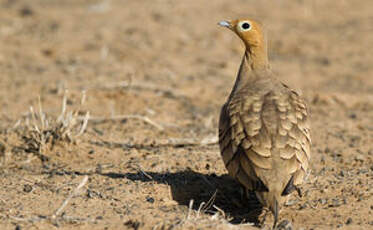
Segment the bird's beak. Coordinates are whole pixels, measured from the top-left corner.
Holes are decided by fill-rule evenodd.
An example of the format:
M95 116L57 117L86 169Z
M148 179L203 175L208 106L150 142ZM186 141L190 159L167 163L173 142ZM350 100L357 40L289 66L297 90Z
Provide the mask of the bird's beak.
M226 28L232 29L232 25L231 22L227 21L221 21L217 24L223 27L228 27Z

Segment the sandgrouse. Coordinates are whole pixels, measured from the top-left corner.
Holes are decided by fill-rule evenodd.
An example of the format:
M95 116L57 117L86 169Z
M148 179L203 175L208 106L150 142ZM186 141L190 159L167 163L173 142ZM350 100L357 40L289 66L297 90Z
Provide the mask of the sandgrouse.
M270 210L274 216L274 229L277 223L279 210L289 194L295 190L301 195L299 187L308 173L311 141L306 105L299 95L287 86L276 79L270 68L268 61L267 46L261 25L250 18L230 21L221 21L219 25L228 28L238 35L245 44L245 50L234 86L227 101L223 106L221 110L219 125L219 143L222 157L229 174L239 182L247 190L254 191L258 199L266 210Z

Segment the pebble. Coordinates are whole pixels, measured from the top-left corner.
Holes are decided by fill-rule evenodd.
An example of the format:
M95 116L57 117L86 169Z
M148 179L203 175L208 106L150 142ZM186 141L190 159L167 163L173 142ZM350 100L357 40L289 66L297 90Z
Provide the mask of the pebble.
M300 210L305 209L307 208L307 204L305 203L301 205L300 205L298 209Z
M24 17L26 16L30 16L34 14L34 11L28 6L24 6L19 10L19 14Z
M346 222L345 224L348 225L352 223L352 219L353 218L349 217Z
M327 203L327 200L324 198L320 198L319 201L319 203L323 205Z
M32 191L33 189L34 188L30 185L28 184L25 184L23 190L24 192L28 193Z
M154 198L152 197L146 197L146 201L150 203L154 203Z
M358 116L354 113L350 113L349 116L351 119L356 119L357 117Z
M131 220L129 220L123 224L129 228L136 230L139 229L140 225L141 225L140 222Z

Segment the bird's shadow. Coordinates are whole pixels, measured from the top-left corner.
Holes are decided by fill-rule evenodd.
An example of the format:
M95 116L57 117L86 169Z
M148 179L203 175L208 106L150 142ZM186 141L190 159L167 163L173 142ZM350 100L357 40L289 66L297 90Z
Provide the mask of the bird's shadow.
M101 173L101 175L113 178L126 178L133 181L152 182L160 183L169 185L171 188L172 198L181 205L190 206L190 201L194 200L192 208L195 210L202 210L206 213L215 214L219 209L223 210L232 224L249 223L258 223L258 217L261 213L261 206L254 193L249 193L247 196L243 193L240 185L227 175L218 176L215 174L203 174L189 170L173 173L141 172L135 173L126 173L122 174L118 173Z

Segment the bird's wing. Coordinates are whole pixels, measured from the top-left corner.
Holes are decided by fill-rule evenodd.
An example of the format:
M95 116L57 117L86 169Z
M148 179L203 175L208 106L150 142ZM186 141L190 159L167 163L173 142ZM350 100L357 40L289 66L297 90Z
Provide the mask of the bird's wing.
M308 168L308 162L310 158L310 142L309 127L307 119L307 112L303 102L295 92L286 90L287 93L276 94L271 92L264 96L254 95L240 97L240 100L235 101L234 98L223 106L221 113L219 125L219 140L222 157L230 175L235 178L247 188L253 190L266 190L265 186L263 187L262 177L263 171L272 169L276 167L276 162L280 162L280 167L286 169L285 174L294 176L293 181L294 185L302 183L304 175ZM274 161L274 154L279 154L281 159L280 161Z
M309 166L309 162L311 157L311 153L310 149L311 145L310 128L307 109L305 103L297 93L284 85L285 89L285 93L282 94L276 102L276 106L279 112L280 124L277 135L275 148L279 150L280 157L285 160L296 159L296 163L300 164L300 168L294 172L290 170L288 172L294 175L293 181L294 185L302 184L305 174L308 174Z
M220 148L223 160L228 171L231 176L236 179L249 190L265 190L266 188L261 180L256 176L255 167L259 167L267 169L271 168L271 162L262 159L267 159L270 155L271 142L268 136L265 132L259 132L262 126L258 105L261 103L256 103L255 97L245 98L245 104L240 100L231 100L222 107L219 124L219 140ZM246 105L248 110L243 117L242 111L245 111Z

